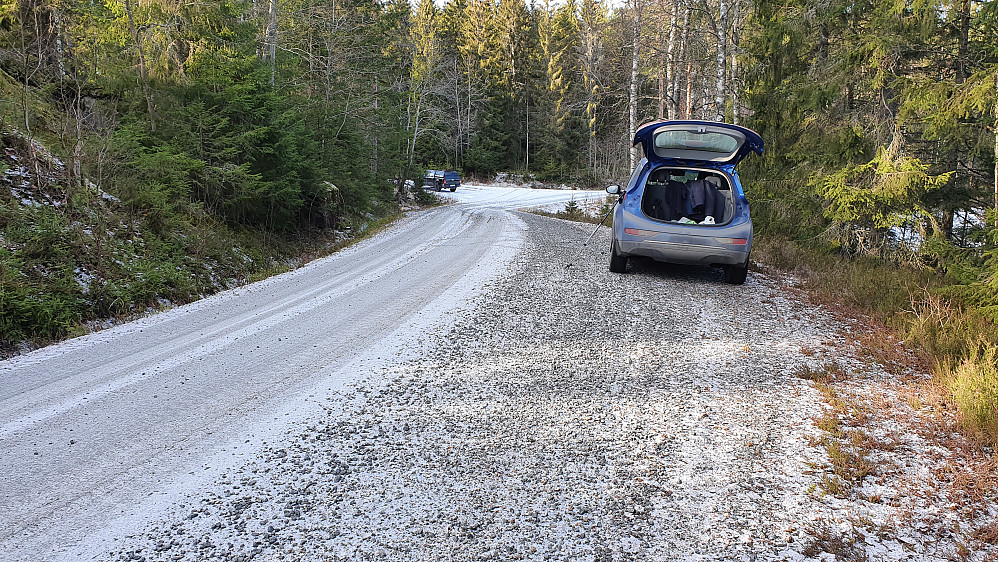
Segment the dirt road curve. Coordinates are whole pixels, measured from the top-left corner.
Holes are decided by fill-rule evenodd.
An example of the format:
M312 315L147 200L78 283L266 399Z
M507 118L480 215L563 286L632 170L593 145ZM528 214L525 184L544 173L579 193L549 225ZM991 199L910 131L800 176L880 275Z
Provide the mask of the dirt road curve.
M712 270L666 268L638 261L624 277L605 271L606 232L584 248L588 227L506 210L566 200L571 193L464 187L452 196L458 204L412 215L385 233L304 269L0 364L0 560L553 560L817 560L830 554L881 560L942 560L956 551L959 537L934 538L947 523L948 510L917 502L889 479L895 456L919 472L919 437L901 437L867 485L876 503L821 494L829 460L813 421L826 410L814 387L792 375L799 367L835 360L872 381L883 375L876 367L852 361L836 343L845 326L789 300L773 283L754 273L744 287L729 286ZM854 544L834 544L835 537L850 537Z

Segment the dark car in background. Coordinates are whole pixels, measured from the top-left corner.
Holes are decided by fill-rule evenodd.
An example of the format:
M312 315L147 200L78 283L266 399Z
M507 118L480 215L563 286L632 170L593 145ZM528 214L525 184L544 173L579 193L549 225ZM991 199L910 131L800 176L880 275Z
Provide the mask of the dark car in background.
M432 189L435 191L440 191L444 189L448 189L454 193L461 184L460 174L456 171L428 170L424 176L423 189Z
M461 184L461 179L459 173L456 171L443 171L443 177L444 183L443 187L449 190L454 193Z
M427 170L424 176L423 187L425 189L432 189L439 192L442 189L442 172L437 170ZM438 179L438 174L441 174L439 177L439 182Z
M741 126L709 121L653 121L642 126L635 133L633 145L641 144L645 156L637 165L626 187L614 185L607 188L608 193L620 195L620 201L614 212L609 267L612 272L623 273L630 256L643 256L662 262L723 267L727 283L740 284L745 281L752 244L752 225L748 204L734 167L752 152L762 154L763 139L755 132Z

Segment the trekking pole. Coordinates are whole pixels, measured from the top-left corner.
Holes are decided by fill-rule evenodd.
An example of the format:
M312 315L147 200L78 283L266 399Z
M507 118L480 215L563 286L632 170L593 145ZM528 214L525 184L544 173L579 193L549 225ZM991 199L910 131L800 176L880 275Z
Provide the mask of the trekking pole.
M583 244L583 246L586 246L594 235L595 235L598 230L603 224L606 219L613 211L620 200L618 198L607 213L601 220L597 225L596 229L592 233Z

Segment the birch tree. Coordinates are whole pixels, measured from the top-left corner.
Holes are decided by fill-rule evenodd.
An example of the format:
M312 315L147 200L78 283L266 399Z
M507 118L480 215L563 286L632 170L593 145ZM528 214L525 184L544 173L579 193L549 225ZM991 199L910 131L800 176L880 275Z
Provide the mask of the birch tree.
M668 40L666 55L666 67L665 71L666 77L665 86L668 93L668 111L667 115L669 119L675 119L677 115L678 103L675 86L677 78L676 73L676 50L675 45L678 34L677 31L679 8L679 4L678 0L674 0L671 4L671 9L669 13Z
M630 10L631 36L631 59L628 94L628 135L627 142L630 143L637 129L639 98L638 100L640 49L642 32L641 25L641 17L643 6L643 0L629 0L628 6ZM638 147L632 146L629 151L630 157L630 168L634 168L640 156Z
M717 43L716 52L716 82L714 103L715 107L715 121L724 121L725 117L726 99L727 41L728 0L717 0L719 5L718 16L714 21L714 31Z

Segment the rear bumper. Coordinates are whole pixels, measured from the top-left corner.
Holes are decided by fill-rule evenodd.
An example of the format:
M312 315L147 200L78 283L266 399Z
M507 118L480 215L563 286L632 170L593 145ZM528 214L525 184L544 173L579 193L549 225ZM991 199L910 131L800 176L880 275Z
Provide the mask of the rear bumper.
M625 255L646 257L662 262L692 265L745 266L748 262L752 244L752 225L747 213L735 216L729 223L718 225L703 225L656 221L618 207L614 216L613 233L619 252ZM628 202L632 207L636 207L636 203Z
M706 240L702 243L680 242L644 241L627 240L626 238L620 242L620 249L622 253L633 256L644 256L658 261L691 265L746 265L751 248L748 244L737 246L725 246L715 242L708 244Z

